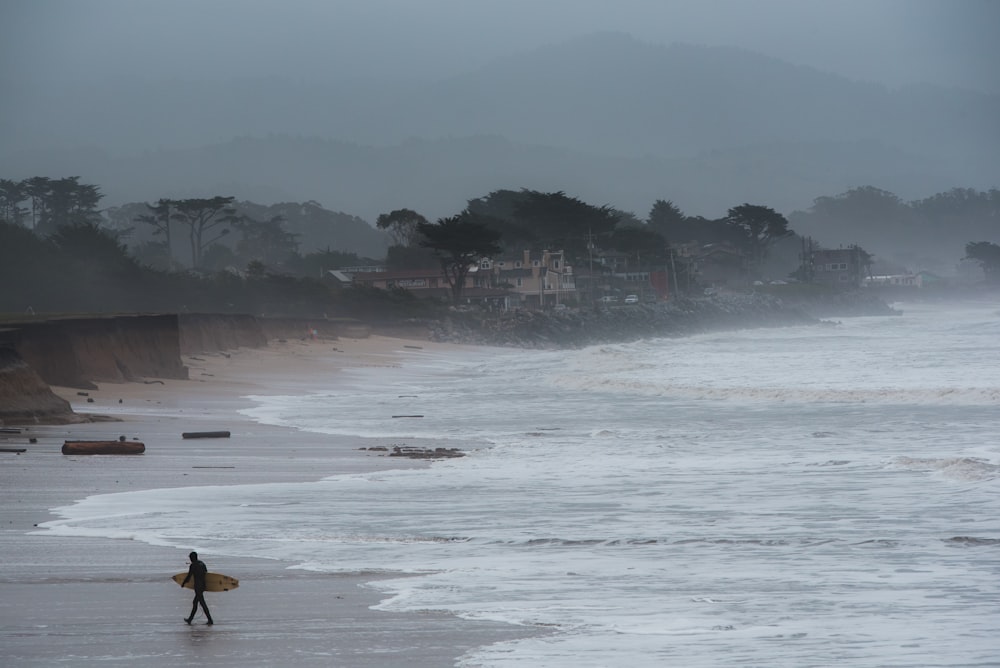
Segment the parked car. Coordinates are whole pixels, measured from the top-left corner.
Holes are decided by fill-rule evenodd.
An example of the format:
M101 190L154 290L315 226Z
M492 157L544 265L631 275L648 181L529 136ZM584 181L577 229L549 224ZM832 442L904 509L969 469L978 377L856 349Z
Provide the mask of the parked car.
M635 304L639 303L639 296L634 294L630 294L625 297L624 304Z

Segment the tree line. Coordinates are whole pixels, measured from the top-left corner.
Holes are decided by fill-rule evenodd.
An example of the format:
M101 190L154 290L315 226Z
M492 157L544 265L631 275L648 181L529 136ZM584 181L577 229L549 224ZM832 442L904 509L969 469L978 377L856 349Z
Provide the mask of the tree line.
M160 200L131 207L126 223L144 227L158 240L130 252L121 240L131 228L108 229L100 187L80 182L80 177L60 178L34 177L22 181L0 180L0 244L4 248L2 273L16 285L29 286L18 277L35 275L32 287L44 304L60 293L53 275L99 277L97 295L76 294L75 305L101 310L101 299L120 294L116 304L163 308L177 305L177 299L165 297L175 288L181 293L200 285L206 295L214 295L231 309L246 301L235 287L237 281L267 281L291 290L295 281L320 276L321 270L347 265L377 264L383 261L331 249L299 255L296 234L289 231L281 215L261 221L238 211L233 196ZM562 192L523 190L497 190L469 201L461 212L432 222L412 209L398 209L379 215L375 225L392 239L383 262L391 268L441 267L452 286L456 302L468 268L478 258L543 249L565 251L567 261L580 266L598 251L614 250L627 255L636 267L654 267L676 259L676 249L685 244L728 244L744 253L752 276L761 276L774 246L796 236L787 218L766 205L745 203L729 209L725 217L714 219L686 215L670 200L656 200L645 219L607 205L593 205ZM954 190L905 206L950 225L972 217L977 223L961 228L996 235L1000 197L995 189L987 193ZM839 216L857 217L862 202L878 203L869 207L869 216L884 216L887 202L898 215L901 203L874 189L856 189L835 198L818 198L810 211L792 216L823 215L829 224L836 224ZM966 257L980 264L989 280L1000 281L1000 246L990 240L966 242ZM316 286L298 285L313 309L325 303ZM184 308L207 307L214 299L191 294L180 303ZM174 256L178 234L189 252L187 265ZM24 309L24 300L4 300L6 310ZM237 266L237 272L219 272L221 260ZM283 309L300 308L285 296L277 302ZM219 241L236 236L235 251ZM128 297L141 285L146 299ZM52 274L37 275L40 267L47 267ZM256 302L252 313L264 308Z
M45 235L53 233L61 226L101 222L101 215L97 207L103 195L97 185L79 183L79 176L54 179L40 175L20 181L0 179L0 219L30 227L40 234Z
M51 312L225 312L309 316L335 313L370 317L426 310L405 295L369 294L362 290L333 293L320 278L321 270L348 264L373 264L375 260L329 249L305 255L296 254L291 234L284 231L279 220L258 221L235 213L231 196L160 201L142 205L128 221L152 227L155 234L168 238L179 230L187 239L195 266L185 265L170 256L172 244L157 244L161 258L147 249L137 257L122 241L132 230L111 228L99 208L101 189L72 178L58 180L35 178L19 182L0 179L0 283L9 288L0 291L0 313ZM225 234L221 230L240 231L240 244L248 259L239 271L195 271Z
M696 241L702 243L729 243L747 253L752 271L759 272L770 248L775 242L792 234L784 216L767 206L746 203L729 209L725 218L715 221L688 219L670 200L657 200L645 222L632 214L606 205L596 206L561 192L545 192L523 189L519 191L499 190L469 201L467 207L456 215L439 219L433 224L412 209L399 209L379 216L375 225L389 232L394 242L387 255L387 265L396 268L412 267L421 260L420 248L431 251L439 262L452 290L453 300L457 302L469 267L476 258L495 257L504 253L518 254L522 251L562 250L570 264L579 265L590 261L596 251L618 251L633 259L635 269L685 261L673 256L676 245Z

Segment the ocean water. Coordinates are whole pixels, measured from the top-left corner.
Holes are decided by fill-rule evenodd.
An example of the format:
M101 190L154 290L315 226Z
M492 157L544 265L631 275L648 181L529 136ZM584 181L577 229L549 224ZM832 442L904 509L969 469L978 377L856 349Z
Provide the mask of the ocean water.
M379 570L408 576L375 582L387 610L448 610L458 615L540 627L546 634L475 650L462 659L467 666L941 666L1000 665L1000 303L943 306L902 304L903 316L844 319L839 325L738 331L562 351L410 351L400 368L345 370L328 391L310 396L259 396L248 414L258 421L326 433L372 436L404 444L423 437L466 450L469 456L437 462L429 468L331 477L312 483L155 490L93 497L64 509L47 531L125 537L181 547L199 545L206 553L271 557L319 571Z

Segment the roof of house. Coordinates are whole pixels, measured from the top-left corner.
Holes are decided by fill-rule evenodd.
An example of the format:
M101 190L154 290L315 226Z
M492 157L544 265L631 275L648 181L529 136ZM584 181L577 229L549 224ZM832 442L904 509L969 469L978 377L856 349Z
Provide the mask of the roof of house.
M398 270L375 272L360 272L353 275L356 280L392 280L416 278L436 278L443 277L441 269L412 269L410 270Z
M351 283L352 277L343 272L338 270L328 270L324 273L326 277L334 279L342 283Z

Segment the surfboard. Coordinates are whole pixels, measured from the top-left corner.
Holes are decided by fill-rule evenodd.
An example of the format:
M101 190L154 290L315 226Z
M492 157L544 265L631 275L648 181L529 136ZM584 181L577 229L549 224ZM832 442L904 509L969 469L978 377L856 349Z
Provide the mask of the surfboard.
M232 590L238 588L239 584L238 579L218 573L208 572L205 579L206 585L205 591L210 592L220 592ZM175 574L172 578L176 583L180 584L184 582L187 572ZM193 578L183 585L185 588L193 590Z

